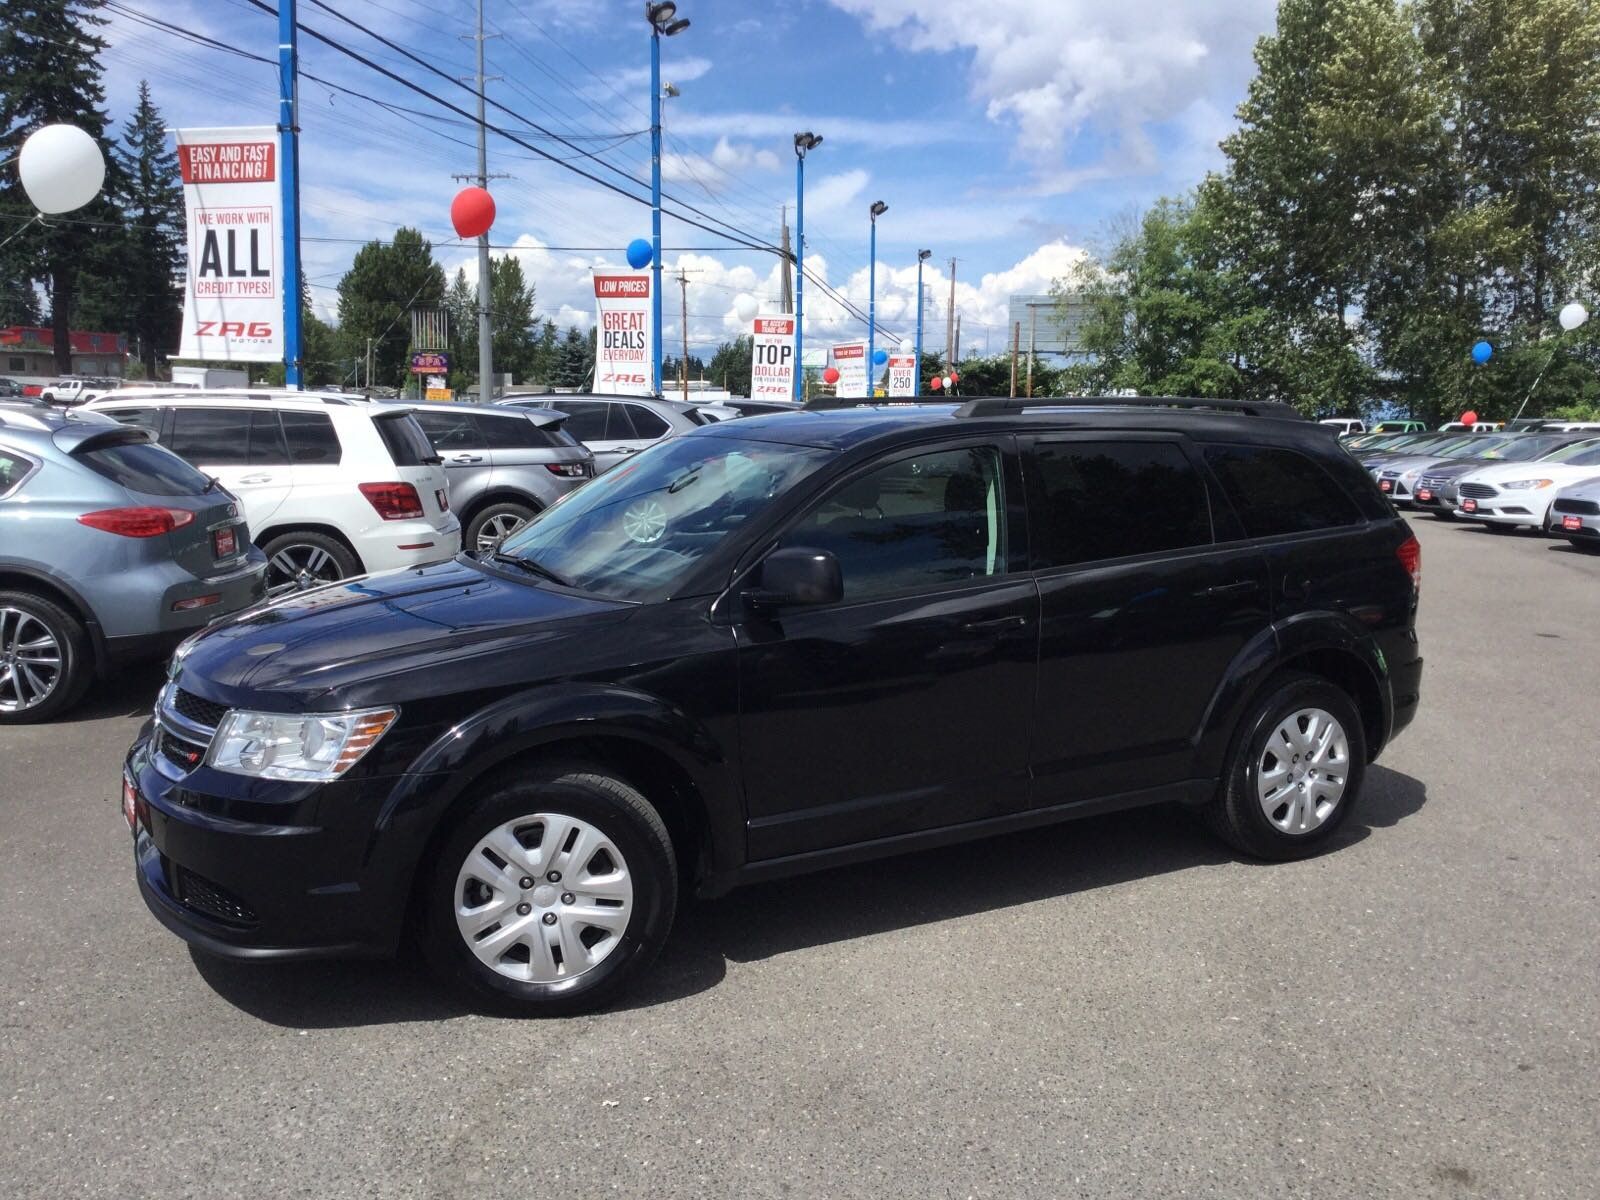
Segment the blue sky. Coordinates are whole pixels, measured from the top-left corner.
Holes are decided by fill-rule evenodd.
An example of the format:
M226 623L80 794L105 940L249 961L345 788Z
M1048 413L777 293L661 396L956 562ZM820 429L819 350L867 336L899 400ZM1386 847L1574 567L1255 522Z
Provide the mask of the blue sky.
M666 103L666 191L764 241L777 241L780 206L794 203L793 131L811 128L827 139L807 162L807 264L865 309L869 203L888 202L878 236L879 322L892 337L914 323L916 249L930 248L941 273L956 256L964 351L1003 347L1006 294L1044 289L1115 224L1158 197L1187 187L1220 161L1216 148L1249 81L1253 41L1271 28L1274 0L799 0L776 4L680 0L692 28L665 43L663 76L683 93ZM359 243L408 224L425 230L446 268L475 267L474 251L456 242L447 217L456 174L473 170L472 128L420 97L303 36L302 67L378 101L439 113L435 121L395 112L306 80L300 89L306 268L318 307L331 314L338 279ZM490 96L638 180L648 181L648 37L640 0L488 0ZM593 266L621 264L623 245L649 232L649 211L494 136L489 169L513 176L492 184L500 211L492 241L516 248L546 314L565 324L592 320L586 275ZM115 15L105 59L110 106L119 125L144 77L170 125L272 124L276 115L275 68L195 45ZM704 354L739 330L734 301L745 291L775 306L778 276L773 256L718 246L707 233L666 221L664 263L689 273L690 350ZM461 0L325 0L331 7L422 56L452 77L471 72L473 3ZM119 0L128 6L260 55L275 54L276 20L242 0ZM470 94L406 61L306 0L299 19L470 110ZM865 327L808 287L807 338L860 336ZM528 140L619 183L626 182L573 149L527 130ZM948 284L930 288L930 348L941 344ZM667 345L680 344L676 287L668 287ZM515 120L491 109L493 125Z

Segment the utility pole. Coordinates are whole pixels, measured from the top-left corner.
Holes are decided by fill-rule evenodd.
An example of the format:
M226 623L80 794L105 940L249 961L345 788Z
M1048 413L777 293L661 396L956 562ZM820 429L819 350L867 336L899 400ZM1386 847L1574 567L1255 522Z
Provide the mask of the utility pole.
M1029 303L1029 354L1027 368L1026 396L1031 399L1033 395L1033 384L1036 338L1036 325L1037 309L1034 304Z
M953 372L959 359L959 352L961 333L961 321L960 314L956 314L953 348L948 366Z
M375 338L369 337L366 340L365 384L369 390L372 385L374 342Z
M785 203L782 210L781 220L780 295L780 312L791 315L794 311L794 297L790 237L787 222L787 207Z
M478 261L479 403L488 403L493 395L492 328L492 278L488 236L486 232L478 238ZM463 39L476 41L477 143L477 171L475 176L454 176L458 179L474 178L478 186L487 190L491 178L507 178L503 175L490 176L487 165L486 87L485 63L484 0L477 0L476 35L463 35Z
M678 275L681 292L681 313L682 353L681 364L682 398L685 403L689 402L688 373L687 363L689 346L687 323L687 273L681 269Z
M1011 356L1010 389L1010 397L1015 398L1017 394L1018 366L1018 359L1020 348L1020 321L1014 323L1013 330L1013 342Z

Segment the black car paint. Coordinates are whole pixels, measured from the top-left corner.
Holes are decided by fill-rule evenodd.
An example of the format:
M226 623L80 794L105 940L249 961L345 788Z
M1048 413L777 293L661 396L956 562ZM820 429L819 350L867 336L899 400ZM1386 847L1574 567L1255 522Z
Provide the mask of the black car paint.
M1203 801L1213 793L1241 714L1268 677L1285 663L1336 660L1367 704L1371 754L1413 716L1421 665L1414 634L1415 594L1395 552L1408 533L1366 475L1318 427L1187 414L950 420L936 410L747 417L737 434L837 449L839 457L701 565L670 601L641 605L607 601L470 559L339 584L220 625L192 643L173 684L220 705L290 712L398 706L397 725L346 777L327 785L268 782L199 767L177 779L141 736L126 767L139 792L138 876L148 904L171 929L217 952L252 957L392 951L400 935L414 879L454 804L497 767L543 746L611 761L657 801L697 852L697 890L711 896L746 881L1153 800ZM1071 429L1298 446L1335 474L1359 503L1367 523L1334 532L1245 540L1208 472L1219 543L1206 549L1031 574L1024 570L923 595L770 613L750 608L739 597L748 575L790 519L841 478L902 450L978 440L1006 448L1014 555L1027 545L1016 438ZM175 863L243 899L257 919L232 925L198 913L173 895Z

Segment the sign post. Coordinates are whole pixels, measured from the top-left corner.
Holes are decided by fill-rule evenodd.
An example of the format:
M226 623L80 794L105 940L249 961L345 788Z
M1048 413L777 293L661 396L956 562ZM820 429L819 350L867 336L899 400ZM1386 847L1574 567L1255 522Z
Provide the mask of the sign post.
M793 398L796 369L795 344L796 318L791 316L755 318L753 329L751 399L789 400Z

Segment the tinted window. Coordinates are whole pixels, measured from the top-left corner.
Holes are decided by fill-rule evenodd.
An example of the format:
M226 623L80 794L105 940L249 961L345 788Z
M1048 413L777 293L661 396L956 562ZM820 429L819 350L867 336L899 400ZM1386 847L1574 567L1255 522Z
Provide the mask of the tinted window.
M628 417L632 423L635 435L640 438L655 440L667 434L671 427L667 421L656 413L642 406L630 404L614 406L620 409L625 409Z
M1201 476L1176 444L1153 442L1074 442L1040 444L1028 460L1034 500L1030 529L1035 569L1205 545L1212 541L1209 508Z
M441 411L431 410L415 412L415 417L436 449L440 451L483 448L484 440L471 413L464 411Z
M957 582L1003 573L1006 568L1005 511L998 450L989 446L938 452L900 460L844 484L785 534L782 544L831 550L840 560L846 600L860 600L907 590L942 588Z
M248 464L252 466L271 465L285 465L289 462L277 411L259 410L251 413L249 431Z
M102 476L132 491L154 496L201 495L209 485L208 478L173 453L146 441L100 446L74 456Z
M563 428L581 443L606 440L608 411L615 406L589 402L561 402L556 406L559 411L567 413L569 417Z
M160 410L152 407L141 407L112 410L102 410L108 416L122 424L147 429L154 435L159 433L161 416Z
M285 411L280 414L291 462L313 464L337 464L341 460L342 450L330 417L323 413Z
M1362 517L1354 502L1316 462L1300 453L1280 448L1210 445L1204 454L1250 538L1323 529L1357 523Z
M23 478L35 467L34 461L4 450L0 450L0 497L4 496L20 483Z
M437 461L437 455L425 432L410 413L375 417L373 423L384 443L394 464L401 467L415 466Z
M171 440L171 450L190 463L207 466L245 465L248 460L248 439L251 411L242 409L179 408L174 410L174 428Z
M541 449L569 443L559 440L524 417L499 417L480 414L476 417L487 446L491 449Z

